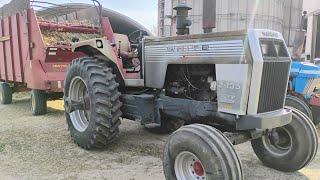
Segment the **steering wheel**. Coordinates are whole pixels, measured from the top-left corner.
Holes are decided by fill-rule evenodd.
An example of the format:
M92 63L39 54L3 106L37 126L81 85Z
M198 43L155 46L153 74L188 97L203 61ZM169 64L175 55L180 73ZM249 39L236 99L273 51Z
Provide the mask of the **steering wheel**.
M139 44L142 40L144 36L148 35L148 33L146 31L142 30L138 30L134 31L128 35L129 40L131 44L135 44L135 45Z

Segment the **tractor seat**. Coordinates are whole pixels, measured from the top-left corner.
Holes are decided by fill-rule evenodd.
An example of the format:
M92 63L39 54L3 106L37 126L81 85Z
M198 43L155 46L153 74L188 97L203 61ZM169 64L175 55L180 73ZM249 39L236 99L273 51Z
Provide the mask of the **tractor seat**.
M123 52L131 52L131 47L130 43L131 44L127 35L120 34L116 34L115 32L114 36L117 48L121 48L119 49Z

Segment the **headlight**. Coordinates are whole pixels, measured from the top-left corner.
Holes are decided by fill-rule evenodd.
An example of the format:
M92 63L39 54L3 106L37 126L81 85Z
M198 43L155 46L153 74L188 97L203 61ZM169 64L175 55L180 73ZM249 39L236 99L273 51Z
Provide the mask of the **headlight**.
M101 40L97 40L96 42L97 48L103 48L103 42Z

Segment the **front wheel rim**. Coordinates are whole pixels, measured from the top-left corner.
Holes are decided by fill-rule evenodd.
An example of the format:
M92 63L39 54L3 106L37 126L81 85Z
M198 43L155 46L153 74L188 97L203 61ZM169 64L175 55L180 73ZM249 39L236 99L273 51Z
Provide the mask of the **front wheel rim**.
M263 137L263 143L267 150L271 153L275 155L282 156L287 154L292 150L293 142L293 138L290 132L290 131L283 127L281 127L273 130L273 133L276 133L276 139L275 141L273 136L270 133Z
M88 95L88 91L87 86L85 82L80 76L75 76L71 81L68 94L70 99L77 101L81 101L82 100ZM88 110L77 110L73 112L69 113L71 121L74 127L77 131L82 132L86 131L89 125L89 121L90 111Z
M185 179L192 180L202 180L206 179L206 172L203 166L203 165L197 156L190 152L184 151L185 152L181 152L176 158L174 166L175 173L178 180L187 180Z

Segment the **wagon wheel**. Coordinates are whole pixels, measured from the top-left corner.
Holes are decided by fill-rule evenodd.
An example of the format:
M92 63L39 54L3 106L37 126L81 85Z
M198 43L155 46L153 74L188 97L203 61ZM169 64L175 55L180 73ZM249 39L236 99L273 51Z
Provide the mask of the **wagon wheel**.
M12 90L9 84L7 83L0 83L0 100L1 104L8 105L6 104L11 104L12 102Z
M43 115L47 113L47 95L44 91L38 90L32 90L31 95L31 107L32 113L34 116Z

